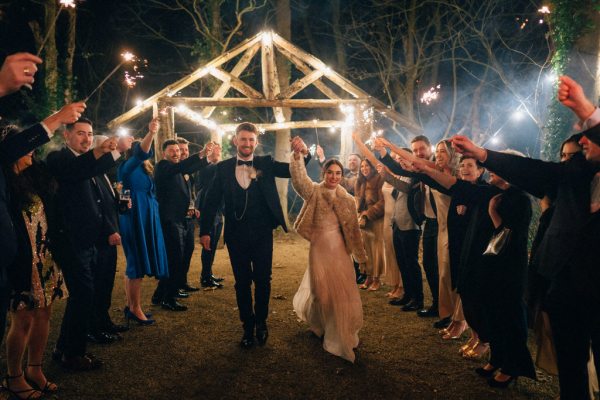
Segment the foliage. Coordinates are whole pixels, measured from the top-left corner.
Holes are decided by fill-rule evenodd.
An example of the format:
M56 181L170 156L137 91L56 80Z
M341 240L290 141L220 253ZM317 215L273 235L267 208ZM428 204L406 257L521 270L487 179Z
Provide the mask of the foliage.
M577 40L586 32L594 28L589 16L593 9L597 9L600 5L600 0L552 0L552 13L550 14L551 36L554 46L553 56L551 62L553 70L560 76L566 72L571 60L572 49ZM555 160L558 156L560 145L572 129L574 119L570 111L561 105L555 98L550 106L544 138L542 153L544 159Z

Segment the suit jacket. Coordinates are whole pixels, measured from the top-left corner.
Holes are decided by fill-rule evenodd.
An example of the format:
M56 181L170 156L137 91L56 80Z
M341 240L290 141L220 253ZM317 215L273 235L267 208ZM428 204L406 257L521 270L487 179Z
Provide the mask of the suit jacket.
M118 217L118 198L111 186L111 184L106 175L102 174L94 178L98 187L101 201L103 220L103 228L102 232L104 237L99 239L106 244L108 236L119 232Z
M535 262L539 267L538 272L548 279L553 279L565 268L571 268L571 274L575 280L590 273L584 269L593 267L584 263L575 263L575 260L585 260L596 259L597 245L581 248L581 243L586 241L591 234L585 230L589 229L592 219L590 212L590 185L593 177L600 167L586 161L582 154L577 154L569 161L562 163L547 162L488 150L488 156L483 165L509 182L538 197L542 197L546 193L556 193L555 210L545 235L538 249ZM596 281L596 288L600 287L600 281Z
M98 187L92 178L103 174L113 166L115 162L111 153L106 154L96 160L91 150L77 157L69 148L65 147L61 150L52 152L48 156L46 162L51 173L57 179L59 186L57 194L59 221L62 239L67 241L60 247L69 246L74 249L84 249L93 246L103 233L104 221L102 203Z
M156 166L154 175L155 181L157 198L159 205L159 211L161 223L171 222L184 223L192 197L191 188L191 177L188 182L184 178L183 174L190 174L208 165L208 161L204 158L200 159L196 153L185 160L175 163L162 159Z
M14 259L17 247L16 237L13 224L9 210L9 201L10 197L7 186L3 170L0 167L0 234L1 232L0 247L0 287L5 286L7 282L6 269ZM3 165L8 166L29 152L51 140L46 131L41 124L37 124L29 128L0 142L0 161Z
M200 222L200 236L209 235L217 210L223 200L225 205L225 222L234 218L234 195L235 185L238 185L235 174L237 158L233 157L217 164L215 176L206 196L204 204L204 211L201 215ZM256 182L278 226L282 226L286 233L287 229L275 182L275 177L284 178L290 178L289 163L275 161L270 155L262 156L254 155L253 164L257 171ZM305 163L309 162L310 154L305 157Z

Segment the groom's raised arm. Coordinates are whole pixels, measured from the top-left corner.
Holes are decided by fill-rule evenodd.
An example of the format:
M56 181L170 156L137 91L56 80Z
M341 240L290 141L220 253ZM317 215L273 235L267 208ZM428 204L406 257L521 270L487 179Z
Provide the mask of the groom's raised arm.
M207 186L205 190L206 191L203 210L202 210L199 223L200 227L200 236L209 236L213 226L217 211L222 202L223 194L222 185L219 171L217 166L213 179ZM205 248L204 243L202 243Z

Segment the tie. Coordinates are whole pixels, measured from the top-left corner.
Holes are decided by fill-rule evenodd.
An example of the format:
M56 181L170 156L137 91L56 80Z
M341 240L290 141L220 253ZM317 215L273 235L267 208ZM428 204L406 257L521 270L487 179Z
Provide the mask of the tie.
M399 192L397 189L393 189L391 193L392 196L395 201L398 198Z
M241 165L252 166L253 162L251 161L249 161L237 160L237 165L239 166Z

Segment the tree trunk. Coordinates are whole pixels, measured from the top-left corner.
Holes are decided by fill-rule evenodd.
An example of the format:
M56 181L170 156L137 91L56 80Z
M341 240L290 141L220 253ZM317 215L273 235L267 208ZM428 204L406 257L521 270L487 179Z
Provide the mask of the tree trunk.
M276 2L275 10L276 22L276 30L279 35L286 40L291 41L291 9L289 0L280 0ZM290 149L291 130L276 131L275 159L278 161L288 161L288 157ZM291 74L291 67L289 62L285 58L278 54L276 58L280 89L282 91L286 89L289 85ZM288 179L277 179L277 186L278 192L286 222L289 226L288 211L288 188L289 184ZM283 113L286 121L291 121L292 111L288 108L284 108Z
M343 40L341 28L340 23L340 0L331 0L332 18L332 26L336 52L336 60L337 64L335 68L336 71L345 77L347 69L346 58L345 41Z
M76 45L76 27L77 15L76 10L72 8L68 8L69 22L66 56L65 63L65 81L64 100L65 104L71 103L73 100L75 95L74 91L73 76L73 64Z
M44 5L45 13L44 23L45 27L45 33L49 35L49 37L45 45L43 57L44 61L45 75L45 85L47 100L47 104L50 110L54 110L58 108L58 66L57 62L58 56L57 51L55 34L56 30L54 23L57 11L57 2L54 0L46 0Z

